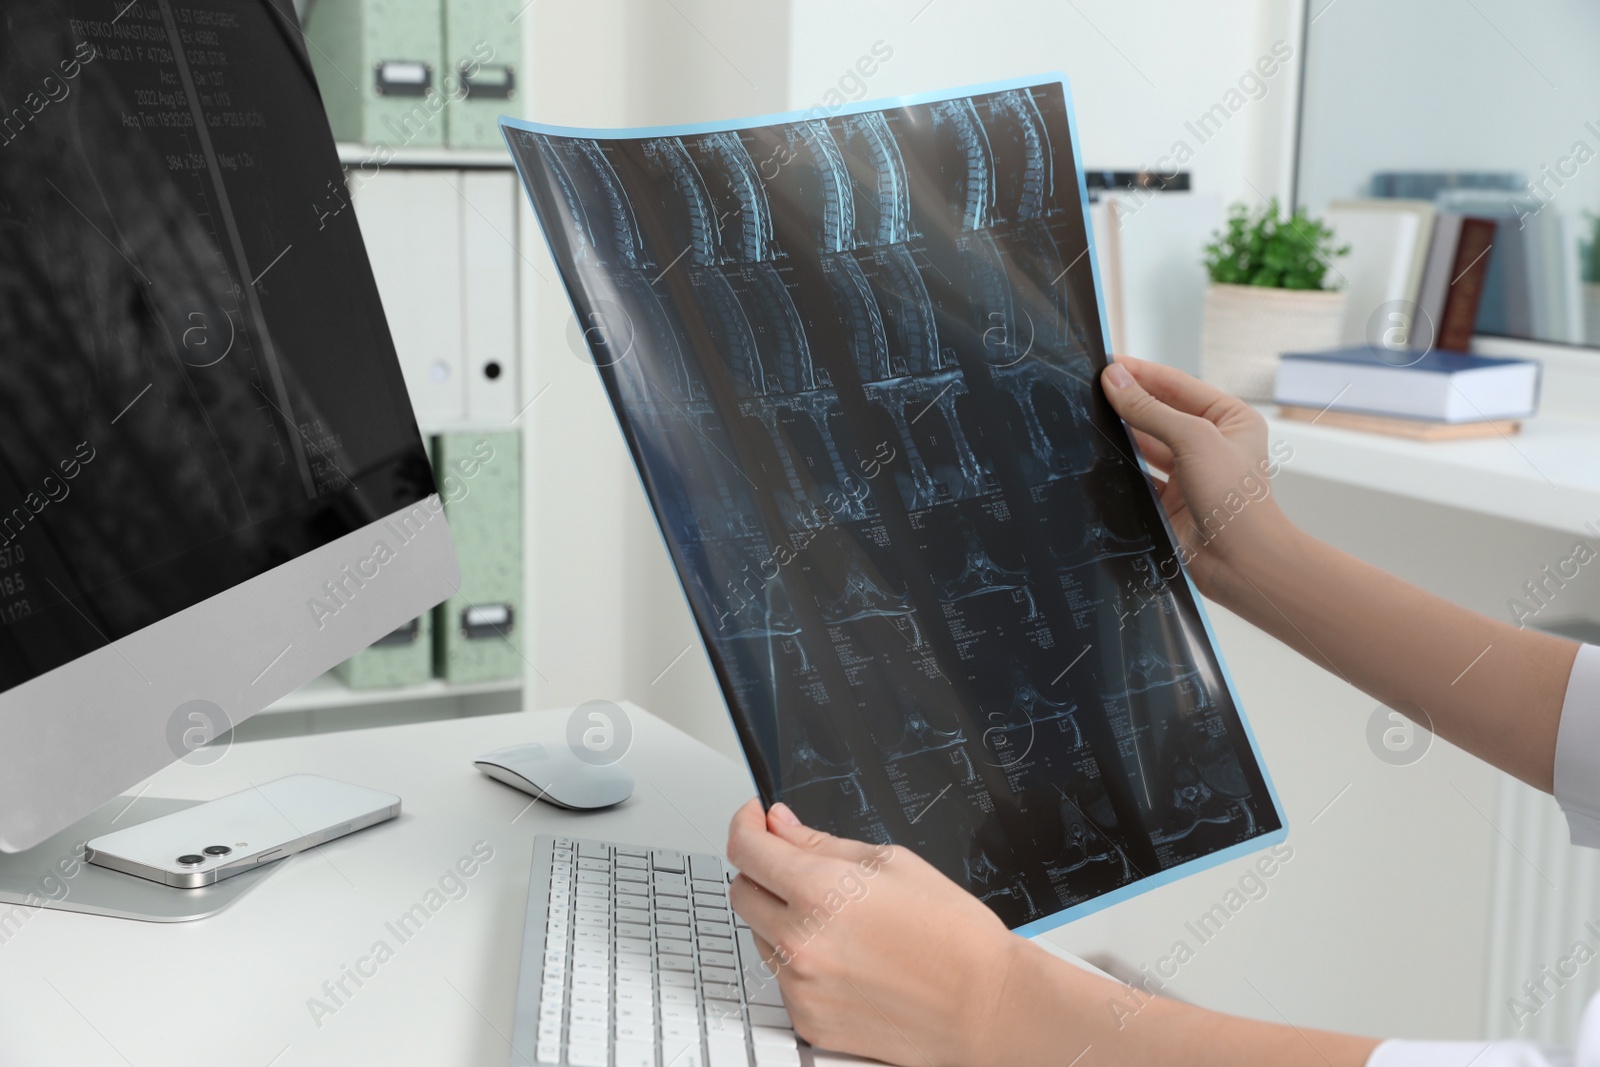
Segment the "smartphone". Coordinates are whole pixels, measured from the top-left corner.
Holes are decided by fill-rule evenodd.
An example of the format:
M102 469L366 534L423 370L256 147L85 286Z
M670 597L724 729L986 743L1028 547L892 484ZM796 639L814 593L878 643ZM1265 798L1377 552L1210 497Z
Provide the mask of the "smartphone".
M402 802L398 796L313 775L292 775L88 841L86 851L87 862L181 888L199 888L398 816Z

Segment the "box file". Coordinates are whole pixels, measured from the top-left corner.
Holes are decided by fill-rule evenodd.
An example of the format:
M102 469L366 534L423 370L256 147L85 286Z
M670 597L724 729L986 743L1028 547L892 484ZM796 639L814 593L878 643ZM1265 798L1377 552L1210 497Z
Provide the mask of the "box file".
M351 689L366 689L418 685L433 678L432 614L429 613L399 628L335 668L335 675Z
M306 26L310 57L336 139L399 149L444 146L448 119L442 83L444 49L442 0L322 0L311 7Z
M512 431L442 433L434 438L435 475L460 562L461 582L458 592L435 610L434 641L436 674L450 682L479 682L519 677L524 673L522 599L523 572L520 434Z
M499 115L520 116L523 22L519 17L528 0L447 0L444 16L444 51L452 78L459 80L459 90L449 93L447 141L451 148L504 150L504 141L498 126Z

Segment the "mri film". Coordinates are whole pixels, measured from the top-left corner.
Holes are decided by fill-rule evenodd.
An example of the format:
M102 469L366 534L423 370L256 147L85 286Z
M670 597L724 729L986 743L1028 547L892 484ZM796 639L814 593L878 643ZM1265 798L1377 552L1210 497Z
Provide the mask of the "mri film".
M599 134L504 120L505 133L672 556L764 801L785 800L804 821L843 836L909 846L987 903L1010 927L1036 930L1283 836L1284 820L1132 442L1097 387L1106 356L1069 99L1062 81L1042 79L929 98L706 127Z

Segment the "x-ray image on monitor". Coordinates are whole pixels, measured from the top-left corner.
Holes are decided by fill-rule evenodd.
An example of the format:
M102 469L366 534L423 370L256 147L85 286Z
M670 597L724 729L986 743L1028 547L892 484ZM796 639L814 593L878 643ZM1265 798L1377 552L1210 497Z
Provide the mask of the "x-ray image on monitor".
M764 801L785 800L804 821L843 836L908 845L986 902L1013 928L1039 929L1282 837L1286 825L1132 442L1096 384L1106 358L1079 160L1066 85L1058 78L688 129L576 131L504 119L505 132L678 571Z

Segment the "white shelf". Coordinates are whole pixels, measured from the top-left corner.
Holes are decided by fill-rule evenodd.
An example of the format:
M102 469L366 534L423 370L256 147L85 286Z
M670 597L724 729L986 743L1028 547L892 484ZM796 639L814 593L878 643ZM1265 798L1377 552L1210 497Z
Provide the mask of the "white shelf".
M523 682L521 678L479 683L455 684L436 679L419 685L393 688L351 689L330 673L321 676L263 710L260 714L302 712L326 709L401 703L516 692L522 690Z
M365 164L375 167L414 167L460 169L513 169L513 163L508 151L502 148L496 149L405 148L384 150L376 146L344 142L337 145L340 162L348 166L359 166Z
M1418 442L1338 428L1277 419L1275 404L1260 407L1269 420L1269 440L1288 442L1294 453L1284 470L1566 532L1594 536L1585 526L1600 523L1600 423L1539 416L1524 423L1521 434L1456 442Z

